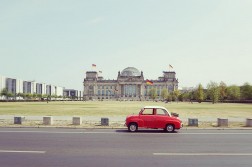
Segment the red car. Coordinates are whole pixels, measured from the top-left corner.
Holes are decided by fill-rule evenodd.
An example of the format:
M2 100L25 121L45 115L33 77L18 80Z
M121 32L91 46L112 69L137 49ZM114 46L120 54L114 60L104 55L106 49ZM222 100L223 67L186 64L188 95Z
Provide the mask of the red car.
M176 116L171 115L166 108L157 106L145 106L139 113L139 115L131 115L126 118L126 126L128 127L128 131L131 132L135 132L139 129L137 128L146 128L159 129L163 129L168 132L173 132L176 130L174 129L179 129L183 126L182 122L179 118L178 115Z

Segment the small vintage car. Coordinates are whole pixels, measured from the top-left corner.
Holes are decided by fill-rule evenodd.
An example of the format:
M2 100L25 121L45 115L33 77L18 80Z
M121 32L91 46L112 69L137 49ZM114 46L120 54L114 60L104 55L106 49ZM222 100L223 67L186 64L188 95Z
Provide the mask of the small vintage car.
M146 128L159 129L163 129L168 132L174 132L176 128L177 129L180 129L183 125L181 120L179 119L178 114L175 116L169 112L166 108L158 106L147 106L142 109L141 110L138 115L131 115L126 118L126 126L128 127L128 131L131 132L135 132L139 129L137 128Z

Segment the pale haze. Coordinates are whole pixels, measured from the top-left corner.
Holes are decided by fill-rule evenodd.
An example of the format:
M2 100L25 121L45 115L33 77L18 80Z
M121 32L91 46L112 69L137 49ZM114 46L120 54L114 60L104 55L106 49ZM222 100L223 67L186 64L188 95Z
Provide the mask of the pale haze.
M246 0L115 0L0 0L0 75L26 80L34 80L41 82L74 89L83 90L83 81L86 71L93 70L102 71L103 79L116 79L118 72L127 67L135 67L143 72L145 79L156 79L162 75L162 71L168 71L169 64L173 66L176 76L179 80L179 87L190 87L202 83L204 87L211 81L219 82L223 81L229 85L242 85L246 82L252 83L252 0ZM92 69L92 64L96 64L96 69Z

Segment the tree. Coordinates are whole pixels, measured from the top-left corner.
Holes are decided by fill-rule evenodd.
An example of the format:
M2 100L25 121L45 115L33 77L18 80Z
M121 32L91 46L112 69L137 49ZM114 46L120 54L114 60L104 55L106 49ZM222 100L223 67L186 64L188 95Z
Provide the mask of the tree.
M41 101L42 95L42 94L37 94L37 96Z
M189 100L190 98L190 93L188 92L183 92L185 93L181 93L179 96L179 100L182 101Z
M33 95L30 93L26 93L25 95L26 99L31 99Z
M248 83L244 83L244 85L240 87L241 94L241 98L244 100L251 100L252 98L252 86Z
M169 95L168 89L164 88L163 88L161 92L161 96L163 100L168 99L168 95Z
M42 94L44 95L41 94L42 99L43 98L46 98L50 95Z
M9 97L13 97L16 95L13 93L8 91L7 88L5 88L0 92L2 97L3 96L4 96L8 99Z
M25 94L23 93L18 93L17 95L18 97L22 97L23 100L25 96Z
M3 90L2 88L1 95L2 96L6 96L7 98L8 91L5 87Z
M153 102L155 100L157 96L157 92L156 88L151 88L149 92L149 95L152 100L153 98Z
M220 95L220 99L223 103L224 101L227 97L227 85L222 81L221 80L219 87Z
M10 97L14 97L16 95L12 94L14 93L8 92L6 96L8 100L9 98Z
M197 89L196 92L196 98L199 103L201 103L204 99L204 93L203 88L201 84L199 84Z
M218 102L219 98L219 87L217 83L212 81L207 85L207 90L208 88L207 92L213 104Z
M33 93L32 96L33 99L36 99L38 95L39 94Z
M172 98L172 94L168 93L168 98L166 99L170 102L171 102L173 97Z
M240 87L236 86L237 85L233 85L228 87L227 88L227 96L229 100L239 100L240 98Z
M177 89L173 91L173 96L174 94L175 101L178 101L178 98L180 94L180 91Z
M194 91L190 91L189 94L189 98L191 102L197 98L194 96L196 96L196 92Z

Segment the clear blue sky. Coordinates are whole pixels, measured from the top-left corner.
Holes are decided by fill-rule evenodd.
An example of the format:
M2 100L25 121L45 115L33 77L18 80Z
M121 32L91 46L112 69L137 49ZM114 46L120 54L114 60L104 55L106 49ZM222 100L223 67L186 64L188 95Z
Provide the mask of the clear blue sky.
M118 72L127 67L135 67L144 72L145 79L156 79L162 75L162 71L168 70L169 64L173 66L179 80L179 86L195 86L201 82L205 87L210 81L218 82L223 81L229 85L234 84L241 85L245 82L252 83L252 0L246 0L73 0L0 0L0 75L41 82L82 90L82 83L86 71L92 70L91 65L95 63L105 79L116 79Z

